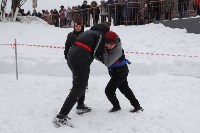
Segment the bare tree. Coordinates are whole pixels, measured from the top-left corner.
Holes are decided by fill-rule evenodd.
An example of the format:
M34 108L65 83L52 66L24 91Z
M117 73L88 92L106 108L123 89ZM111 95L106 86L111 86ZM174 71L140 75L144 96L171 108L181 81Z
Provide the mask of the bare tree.
M19 10L21 7L27 0L12 0L11 10L12 12L11 17L12 15L12 20L15 21L16 21L17 13L18 15ZM4 20L5 18L6 8L7 4L7 0L0 0L0 21Z
M16 21L17 13L18 15L19 10L21 7L27 0L12 0L12 4L11 8L14 15L13 20L14 21Z
M17 6L18 8L20 4L20 0L12 0L12 4L11 9L13 10L14 14L15 12L17 8Z
M5 20L5 15L6 11L5 13L7 2L7 0L2 0L0 3L0 20L1 22L4 18Z
M20 8L21 8L21 6L28 0L12 0L12 4L11 8L13 9L13 12L15 12L17 7Z

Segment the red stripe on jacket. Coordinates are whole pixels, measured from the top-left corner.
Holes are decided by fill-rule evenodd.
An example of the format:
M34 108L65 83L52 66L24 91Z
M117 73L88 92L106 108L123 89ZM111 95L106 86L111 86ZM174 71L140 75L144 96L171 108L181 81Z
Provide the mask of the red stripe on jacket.
M81 42L75 42L75 45L83 47L86 49L91 53L92 53L92 49L88 46L85 44Z

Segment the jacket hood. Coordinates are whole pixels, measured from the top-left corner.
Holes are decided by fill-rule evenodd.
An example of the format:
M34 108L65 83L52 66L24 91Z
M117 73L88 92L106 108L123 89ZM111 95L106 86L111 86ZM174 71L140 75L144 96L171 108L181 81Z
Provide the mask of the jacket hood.
M91 30L95 30L103 32L105 35L109 30L110 32L110 25L106 23L100 23L102 24L97 24L91 27Z

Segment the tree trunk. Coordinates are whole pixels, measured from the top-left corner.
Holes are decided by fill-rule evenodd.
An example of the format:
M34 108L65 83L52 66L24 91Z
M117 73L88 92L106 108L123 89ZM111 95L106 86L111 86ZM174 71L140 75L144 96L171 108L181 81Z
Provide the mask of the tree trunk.
M20 6L20 0L12 0L12 4L11 8L13 9L13 14L14 12L15 14L16 8Z
M1 7L0 8L0 12L1 16L0 14L0 20L2 20L2 22L5 18L5 15L6 11L5 13L7 2L7 0L2 0L0 5Z
M2 2L0 2L0 21L2 21Z

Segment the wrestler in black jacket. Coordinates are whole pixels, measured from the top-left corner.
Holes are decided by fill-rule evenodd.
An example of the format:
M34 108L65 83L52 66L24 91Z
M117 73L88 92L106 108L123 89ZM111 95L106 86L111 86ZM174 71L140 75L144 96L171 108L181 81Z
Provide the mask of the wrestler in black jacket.
M67 116L79 98L84 94L89 77L90 71L90 66L94 58L98 60L103 63L103 52L105 45L105 33L107 33L110 29L109 25L106 23L102 23L104 24L98 24L94 26L92 26L90 30L84 32L80 35L78 37L75 41L80 43L85 46L75 45L73 45L69 50L67 57L67 61L68 65L72 72L73 76L73 86L62 107L61 110L57 116L57 118L61 119ZM88 47L91 51L87 50Z
M67 57L69 49L73 46L77 38L80 34L84 32L84 27L85 26L81 26L83 24L82 23L80 20L77 20L74 25L74 30L68 34L67 39L65 43L65 48L64 52L65 58L67 61ZM85 98L85 92L79 99L77 103L77 107L75 108L84 109L92 109L88 107L84 104ZM80 25L81 27L80 32L79 29L77 30L76 26L79 25ZM88 88L87 86L86 88Z

